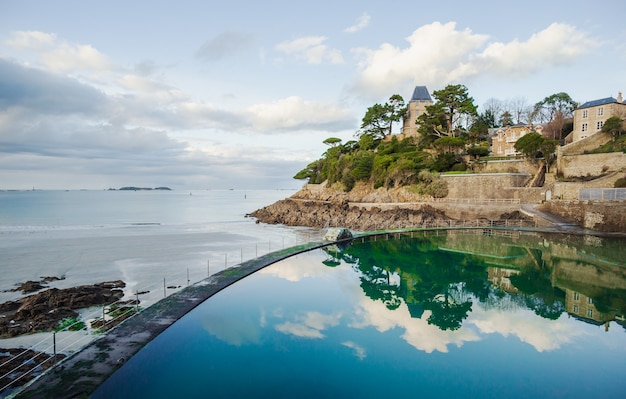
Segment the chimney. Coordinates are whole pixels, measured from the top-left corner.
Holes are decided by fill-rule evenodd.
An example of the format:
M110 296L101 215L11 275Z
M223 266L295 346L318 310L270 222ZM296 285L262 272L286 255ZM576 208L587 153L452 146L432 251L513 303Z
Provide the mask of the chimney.
M617 102L620 103L624 102L623 101L622 94L621 90L620 92L618 92Z

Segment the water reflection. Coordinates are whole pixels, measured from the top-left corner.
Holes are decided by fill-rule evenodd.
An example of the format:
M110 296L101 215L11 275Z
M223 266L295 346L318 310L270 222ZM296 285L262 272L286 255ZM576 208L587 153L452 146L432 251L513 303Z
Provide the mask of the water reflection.
M626 269L621 259L626 259L623 247L615 240L592 237L566 237L561 240L546 235L515 232L501 232L489 230L455 231L433 235L411 233L397 234L358 240L342 249L333 246L325 251L328 257L323 263L335 266L342 262L349 264L359 273L360 286L367 297L383 303L388 310L395 310L405 303L412 318L422 318L427 311L427 322L443 331L459 329L479 303L482 309L509 311L526 308L545 319L557 320L565 313L583 322L594 324L604 324L607 331L611 321L623 326L626 309Z
M626 308L626 268L621 260L626 258L624 241L581 237L555 237L538 234L477 230L468 232L396 234L356 240L349 245L308 252L284 260L238 282L206 301L149 343L96 391L93 398L172 397L255 397L351 397L376 398L414 393L419 396L481 398L512 397L588 397L601 391L606 397L622 397L625 385L621 376L626 365L626 338L623 315Z

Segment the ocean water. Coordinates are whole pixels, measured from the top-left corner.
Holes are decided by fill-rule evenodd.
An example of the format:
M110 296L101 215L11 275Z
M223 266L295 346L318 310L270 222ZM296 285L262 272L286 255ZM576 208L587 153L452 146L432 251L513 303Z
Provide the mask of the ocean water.
M129 297L140 291L163 292L163 285L181 286L270 251L294 245L311 238L318 231L310 229L257 224L253 218L247 218L246 214L294 194L292 190L126 191L0 191L0 302L18 299L23 294L11 291L19 283L51 276L63 279L50 283L50 287L63 288L112 280L122 280L127 284L126 293Z

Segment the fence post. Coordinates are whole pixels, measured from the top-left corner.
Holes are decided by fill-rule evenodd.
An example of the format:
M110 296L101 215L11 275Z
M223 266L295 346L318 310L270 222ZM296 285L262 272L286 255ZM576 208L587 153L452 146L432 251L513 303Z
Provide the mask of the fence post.
M227 252L225 255L225 262L224 267L226 270L227 266Z
M139 292L137 289L136 294L136 312L140 311L139 310Z
M166 280L164 276L163 281L163 287L164 299L166 296Z
M210 261L208 258L207 263L207 276L210 277Z
M189 268L187 268L187 285L188 287L190 283L189 272Z
M53 332L53 348L54 362L55 364L57 363L57 359L56 342L56 332L57 331Z

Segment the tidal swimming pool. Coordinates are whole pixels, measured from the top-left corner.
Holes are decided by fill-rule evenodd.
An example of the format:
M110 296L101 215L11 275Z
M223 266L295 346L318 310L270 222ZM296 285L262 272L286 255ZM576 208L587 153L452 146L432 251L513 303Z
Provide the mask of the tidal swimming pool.
M333 247L311 251L276 263L236 283L204 302L144 347L95 391L92 398L205 398L307 398L340 397L376 398L396 396L486 398L623 397L626 387L626 333L624 318L626 311L626 241L586 236L556 236L543 234L478 230L466 232L394 234L356 240L342 248Z

